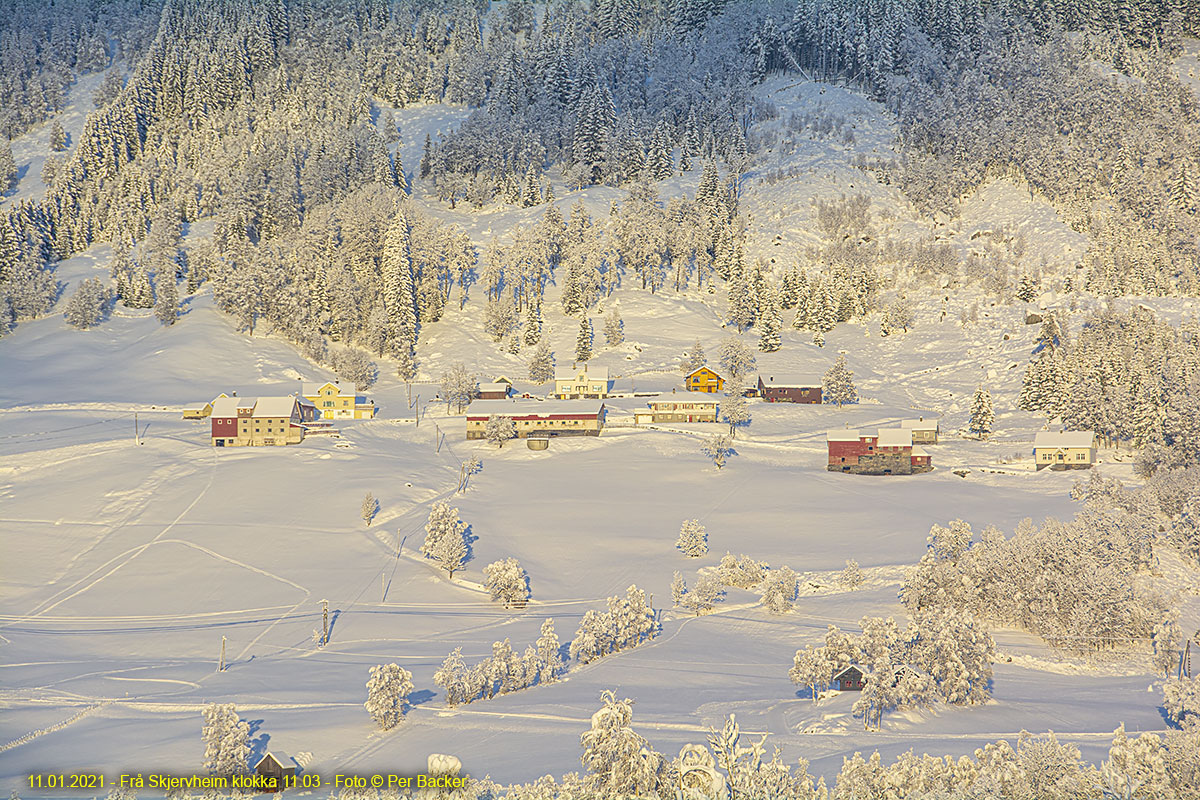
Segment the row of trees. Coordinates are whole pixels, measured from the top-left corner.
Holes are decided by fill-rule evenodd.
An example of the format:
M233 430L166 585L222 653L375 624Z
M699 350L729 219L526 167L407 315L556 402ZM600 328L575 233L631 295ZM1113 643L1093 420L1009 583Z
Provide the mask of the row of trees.
M565 669L552 619L546 619L542 625L539 638L520 655L515 652L507 639L493 643L491 656L476 664L469 666L463 660L461 646L451 652L434 675L434 684L442 688L447 706L466 704L479 699L489 699L497 695L518 691L535 685L554 683Z

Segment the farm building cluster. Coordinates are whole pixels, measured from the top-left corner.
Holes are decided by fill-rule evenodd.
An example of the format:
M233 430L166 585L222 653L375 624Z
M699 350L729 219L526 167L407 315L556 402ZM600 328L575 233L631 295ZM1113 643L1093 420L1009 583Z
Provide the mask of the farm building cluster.
M872 433L849 430L830 431L827 435L828 457L827 470L856 474L889 475L928 473L933 469L930 453L913 442L913 430L905 428L884 428Z
M303 442L308 425L318 419L319 413L316 407L306 399L289 396L242 398L234 397L219 397L213 402L210 414L211 426L211 444L216 447L253 446L279 446Z

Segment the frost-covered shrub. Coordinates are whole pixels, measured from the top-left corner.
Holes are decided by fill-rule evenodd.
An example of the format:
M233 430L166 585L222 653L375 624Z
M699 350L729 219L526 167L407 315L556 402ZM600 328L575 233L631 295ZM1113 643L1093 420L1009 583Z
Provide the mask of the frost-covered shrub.
M724 586L746 589L756 586L766 577L769 566L766 562L760 562L743 553L736 557L728 551L722 558L718 566L718 574Z

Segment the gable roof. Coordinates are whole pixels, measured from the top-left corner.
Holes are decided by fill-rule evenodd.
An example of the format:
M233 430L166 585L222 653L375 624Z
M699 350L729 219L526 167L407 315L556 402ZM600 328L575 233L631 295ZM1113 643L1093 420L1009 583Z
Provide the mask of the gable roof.
M291 757L282 751L278 751L274 752L268 751L255 763L253 768L256 770L266 761L270 759L282 768L294 766L288 762L292 761Z
M275 396L273 397L260 397L255 404L252 416L257 417L291 417L297 402L295 396Z
M906 429L924 431L934 430L935 431L939 429L939 424L937 420L905 420L900 423L900 427Z
M912 429L898 428L879 429L878 436L877 446L882 447L912 447Z
M684 375L685 380L690 378L703 370L709 371L719 379L723 381L727 380L726 376L719 371L708 365L703 365Z
M334 380L321 381L302 382L302 394L307 396L316 395L326 386L332 385L337 390L340 395L341 390L339 382Z
M492 383L483 383L479 384L478 389L480 393L487 392L507 392L512 388L510 383L506 382L496 382Z
M776 388L821 388L823 384L823 378L809 375L803 376L794 375L766 376L760 374L759 379L765 387Z
M832 676L833 681L838 679L850 671L853 670L857 671L861 676L865 677L868 675L868 671L864 668L856 664L852 663L842 670Z
M603 381L607 382L609 378L608 368L599 366L589 368L588 364L585 364L578 368L562 367L556 367L554 377L555 381L574 381L581 374L586 374L586 379L590 381Z
M240 398L221 397L213 400L212 409L211 416L223 418L226 417L236 417Z
M923 448L919 446L913 445L911 452L911 456L917 457L918 456L927 457L931 454Z
M1092 448L1094 444L1094 433L1090 431L1065 431L1061 432L1041 431L1035 435L1034 448Z
M493 415L513 417L543 417L569 415L574 416L598 416L605 407L604 401L575 400L483 400L477 399L471 403L467 411L467 418L476 420Z
M845 430L835 430L827 432L827 442L858 442L860 439L860 434L858 430L854 429L849 429Z

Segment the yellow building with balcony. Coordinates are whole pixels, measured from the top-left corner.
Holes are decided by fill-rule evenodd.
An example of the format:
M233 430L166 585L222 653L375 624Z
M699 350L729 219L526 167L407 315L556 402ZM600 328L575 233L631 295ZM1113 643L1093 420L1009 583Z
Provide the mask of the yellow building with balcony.
M304 382L302 389L303 396L316 407L321 417L325 419L374 419L376 409L374 402L352 391L345 393L337 380L324 382Z

